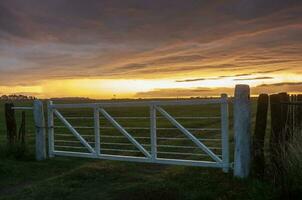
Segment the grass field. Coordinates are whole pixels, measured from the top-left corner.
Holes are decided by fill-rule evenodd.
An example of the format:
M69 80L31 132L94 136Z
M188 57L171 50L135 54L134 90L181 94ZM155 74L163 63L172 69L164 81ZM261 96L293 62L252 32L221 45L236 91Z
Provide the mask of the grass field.
M0 105L0 143L1 147L0 168L0 199L189 199L275 199L278 193L270 183L254 179L240 180L233 178L232 173L225 174L219 169L148 164L112 161L78 158L58 157L38 162L34 160L34 130L31 112L27 112L27 155L21 159L5 156L6 132L4 122L3 101ZM217 116L220 108L216 106L208 106L164 107L172 116ZM112 116L123 117L127 116L138 117L149 117L148 108L139 108L107 109ZM199 120L179 120L185 127L196 128L205 127L210 128L219 127L220 123L218 119L205 121ZM184 141L173 142L169 141L159 141L159 145L164 146L158 151L165 152L159 156L166 158L174 158L179 156L167 152L177 152L179 149L167 149L164 145L190 145ZM64 142L68 136L62 136L58 134L71 134L59 127L55 129L58 149L78 147L76 143L71 143ZM130 120L120 119L119 122L126 127L149 127L149 120L145 119L140 120L134 119ZM125 152L115 152L110 149L116 149L117 145L108 145L113 142L126 143L123 139L107 140L101 136L101 141L105 143L102 147L108 149L105 153L116 154L125 154ZM83 116L91 117L93 113L89 110L61 110L62 114L66 117ZM185 159L209 159L200 156L198 150L187 148L184 152L197 155L180 155ZM193 132L197 136L203 138L219 138L219 132ZM74 126L92 126L92 120L69 119ZM169 130L158 131L158 135L164 137L180 137L180 132ZM101 135L108 135L115 136L120 135L116 130L107 128L101 131ZM135 137L148 136L148 130L130 130ZM80 133L86 135L86 139L93 145L93 141L88 137L93 131L89 129L79 129ZM158 127L173 128L170 124L163 119L158 119ZM107 121L101 119L101 126L111 126ZM133 147L127 145L121 149L134 151ZM32 102L19 102L15 104L25 106ZM232 131L231 130L230 146L233 142ZM256 109L256 105L253 101L253 114ZM140 155L136 152L126 152L133 155ZM61 126L57 119L54 124ZM139 142L150 143L147 139ZM220 149L212 149L219 154ZM219 145L208 143L209 146ZM83 151L80 147L77 151ZM72 137L67 140L73 141ZM21 113L17 113L18 118Z

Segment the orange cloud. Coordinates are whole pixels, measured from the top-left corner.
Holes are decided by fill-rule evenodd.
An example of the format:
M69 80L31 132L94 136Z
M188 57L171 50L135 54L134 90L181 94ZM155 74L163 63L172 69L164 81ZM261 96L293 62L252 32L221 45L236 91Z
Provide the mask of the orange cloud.
M275 88L272 84L287 82L302 82L302 62L301 58L302 46L301 1L293 1L275 0L275 2L258 0L244 1L235 0L230 2L217 0L211 1L150 1L124 2L110 1L106 2L94 0L84 3L78 0L74 0L72 5L65 0L59 1L46 0L38 2L33 0L25 1L0 1L0 12L4 17L0 19L0 93L31 91L30 86L43 88L38 93L43 96L83 95L97 97L110 97L113 93L122 96L133 96L159 90L164 95L163 89L169 97L167 88L176 88L178 95L189 95L185 90L191 88L218 88L233 87L235 83L247 83L254 87L265 84ZM96 82L106 85L106 87L96 87ZM106 83L111 83L110 91L107 87ZM62 81L67 84L56 84Z

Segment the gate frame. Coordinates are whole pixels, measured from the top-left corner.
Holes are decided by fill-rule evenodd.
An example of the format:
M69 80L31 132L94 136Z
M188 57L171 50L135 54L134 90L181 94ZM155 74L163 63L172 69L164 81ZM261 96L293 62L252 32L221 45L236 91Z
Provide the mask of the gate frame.
M47 102L48 118L48 125L49 157L60 156L64 156L83 157L103 159L125 161L130 161L151 163L196 166L222 168L224 172L228 172L230 167L229 154L229 130L228 97L226 94L222 94L220 98L216 99L181 100L153 101L141 101L94 103L72 104L55 104L51 101ZM176 105L206 105L208 104L220 104L220 114L221 126L220 130L221 136L221 140L222 158L220 158L178 122L162 108L159 106ZM200 149L212 158L215 161L207 161L189 160L175 159L157 158L157 144L156 125L157 111L163 116L180 131ZM107 107L133 107L144 106L149 106L150 110L150 137L151 153L145 150L143 146L138 142L103 109ZM118 155L102 154L102 149L100 146L100 113L135 146L147 157L126 156ZM72 126L60 113L57 109L61 108L93 108L93 113L95 144L94 148L90 146ZM66 151L59 151L54 148L54 116L55 114L71 132L91 153L85 153Z
M156 155L156 112L155 103L161 103L161 105L181 105L184 103L188 103L188 105L196 104L196 100L171 101L159 102L154 101L144 102L133 102L111 103L102 103L103 106L119 106L126 103L124 106L137 106L149 103L150 105L150 118L151 146L151 159L139 159L136 157L115 156L105 155L100 152L98 156L85 153L59 152L54 150L54 140L53 107L75 108L74 107L80 108L87 107L87 104L68 104L54 105L52 101L47 101L48 113L48 117L47 127L44 126L44 121L43 102L35 99L33 107L13 107L14 110L33 110L33 115L35 116L36 140L36 159L41 160L46 159L46 153L45 133L47 128L48 132L48 151L49 157L54 157L55 155L68 156L85 157L115 160L143 162L167 164L173 164L194 166L217 167L222 168L224 172L228 172L229 168L234 168L234 176L241 178L245 178L249 176L250 171L251 155L251 112L250 89L248 85L236 85L234 99L234 139L235 143L234 158L234 164L229 162L228 120L228 100L227 95L222 95L220 100L205 100L201 103L199 99L199 104L217 103L221 103L221 119L223 118L221 126L222 147L222 162L218 164L214 162L199 162L183 160L180 160L176 163L168 159L158 159ZM99 117L99 104L89 104L94 110L94 117L98 119ZM99 141L98 137L100 133L99 128L99 123L95 123L95 137L96 141ZM99 148L100 143L95 147Z

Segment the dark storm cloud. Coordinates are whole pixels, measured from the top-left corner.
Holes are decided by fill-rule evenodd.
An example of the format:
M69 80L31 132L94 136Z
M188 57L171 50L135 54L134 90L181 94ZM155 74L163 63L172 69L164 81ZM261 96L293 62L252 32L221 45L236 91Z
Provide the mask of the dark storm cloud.
M172 1L154 0L107 1L93 0L88 1L78 0L1 0L0 5L0 85L17 83L23 84L18 80L33 81L61 78L93 77L98 78L151 78L170 77L176 74L217 74L217 78L228 76L232 77L240 72L250 74L264 70L269 74L286 67L285 71L297 71L301 64L302 38L302 0L236 0L226 1L214 0L197 1L191 0L187 1L179 0Z
M220 76L216 77L204 78L190 79L180 80L176 80L176 82L193 82L207 80L218 80L224 78L236 77L240 77L249 76L253 74L236 74L232 76Z
M272 73L277 72L284 71L288 68L282 68L278 69L266 70L259 71L257 71L254 73L261 74Z
M193 82L207 80L215 80L219 78L197 78L195 79L190 79L180 80L176 80L176 82Z
M254 78L244 78L232 79L235 81L239 81L254 80L266 80L275 79L272 77L256 77Z

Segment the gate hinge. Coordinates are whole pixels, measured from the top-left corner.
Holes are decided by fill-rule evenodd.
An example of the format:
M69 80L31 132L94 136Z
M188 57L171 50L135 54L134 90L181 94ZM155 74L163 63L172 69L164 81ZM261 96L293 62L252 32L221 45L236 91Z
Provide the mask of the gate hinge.
M231 162L229 165L231 169L234 169L234 162Z

